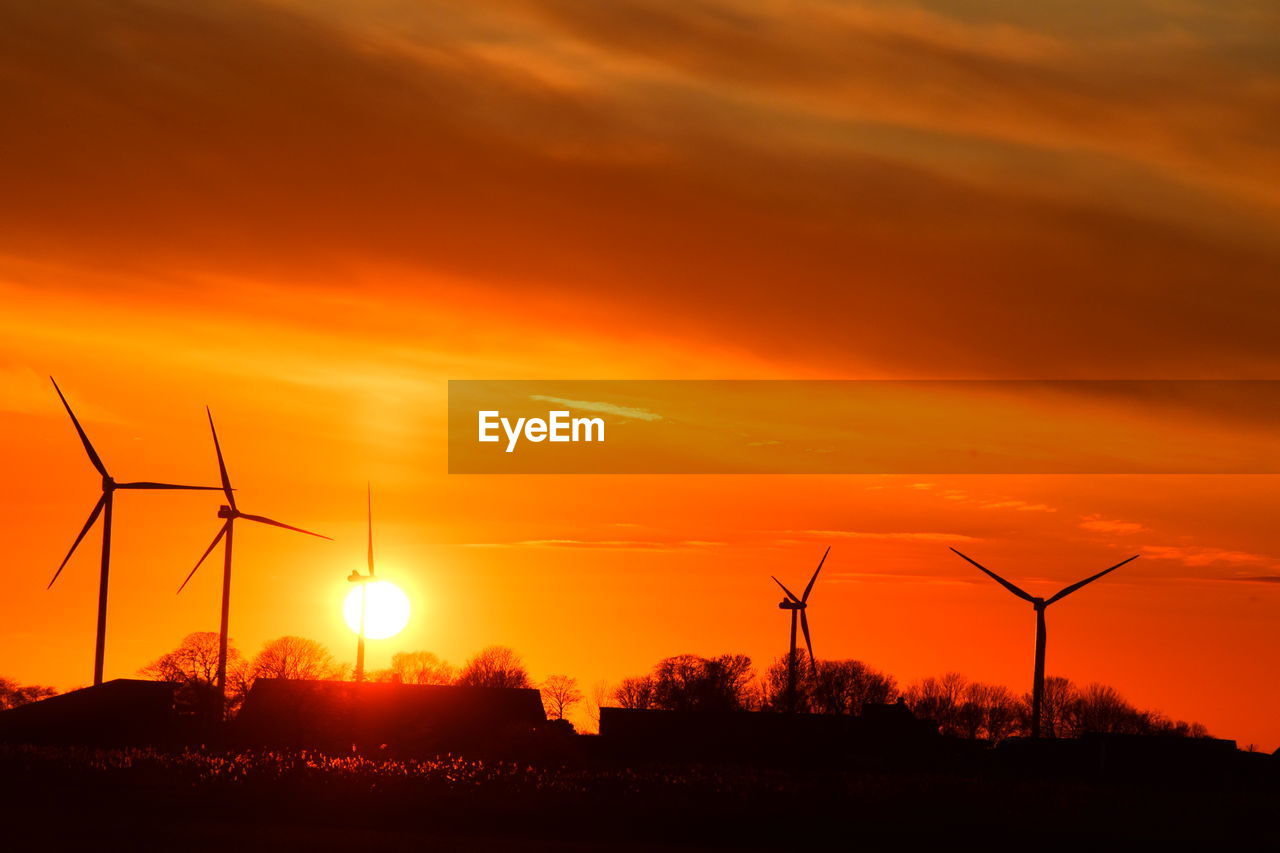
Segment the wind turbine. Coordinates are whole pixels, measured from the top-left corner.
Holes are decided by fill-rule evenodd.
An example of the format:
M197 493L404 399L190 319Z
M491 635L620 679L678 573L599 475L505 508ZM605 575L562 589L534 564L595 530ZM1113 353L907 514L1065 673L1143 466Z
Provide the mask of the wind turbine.
M148 482L118 483L111 477L56 382L50 377L52 383L73 424L91 463L101 477L101 494L86 522L46 588L52 587L82 540L101 514L103 521L94 669L94 686L102 684L105 654L106 623L114 494L118 490L216 490L216 487L193 486Z
M329 540L329 537L262 516L249 514L240 511L237 505L210 410L206 407L217 458L223 491L228 503L219 507L218 517L224 519L224 523L206 550L178 589L178 594L182 591L211 552L225 537L218 663L217 667L216 684L220 704L225 710L227 660L234 524L237 519L257 522Z
M795 711L798 680L797 647L797 621L803 633L811 666L816 672L816 660L813 654L810 632L807 617L807 600L830 550L829 546L824 553L802 596L798 597L775 577L772 578L784 592L786 597L779 603L778 608L790 611L790 639L788 665L787 704L788 713Z
M955 548L951 548L952 551L979 569L1018 597L1031 603L1036 613L1037 620L1032 702L1031 737L1040 738L1045 673L1045 650L1047 641L1045 611L1048 606L1141 556L1134 555L1101 572L1063 588L1047 599L1033 596L988 569Z
M364 671L367 595L368 584L376 580L374 563L372 531L371 489L371 484L367 486L368 540L367 555L368 575L362 575L356 570L352 571L348 578L348 582L361 584L361 596L356 666L355 680L358 684L363 681Z

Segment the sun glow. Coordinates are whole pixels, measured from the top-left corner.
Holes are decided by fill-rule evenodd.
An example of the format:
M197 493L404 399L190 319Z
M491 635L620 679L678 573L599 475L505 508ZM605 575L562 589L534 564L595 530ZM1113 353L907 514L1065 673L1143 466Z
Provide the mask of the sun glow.
M410 613L410 602L404 591L389 581L378 580L360 584L350 590L343 603L343 614L345 622L353 632L360 633L362 602L365 608L364 635L370 639L385 639L400 633L408 624Z

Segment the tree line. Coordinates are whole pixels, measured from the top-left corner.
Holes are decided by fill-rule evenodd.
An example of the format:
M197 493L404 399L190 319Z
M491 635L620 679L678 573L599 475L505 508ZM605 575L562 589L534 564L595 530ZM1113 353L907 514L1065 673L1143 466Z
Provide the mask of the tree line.
M856 660L819 660L811 667L804 651L799 651L795 707L798 712L859 716L865 705L901 701L917 716L935 721L943 734L995 742L1030 733L1030 695L1017 695L1004 686L971 681L957 672L919 680L901 688L894 677ZM648 674L624 679L611 693L613 700L623 708L686 711L782 711L787 708L788 658L779 658L756 678L749 658L738 654L709 657L679 655L661 660ZM1156 734L1196 737L1209 736L1204 725L1171 719L1155 711L1140 709L1128 702L1115 688L1099 683L1080 686L1065 677L1046 678L1041 734L1050 737L1074 737L1086 733Z
M811 666L804 651L798 651L795 708L798 712L858 716L866 705L902 702L919 717L936 721L942 734L995 742L1029 733L1030 696L1016 694L1004 686L972 681L956 672L920 679L902 688L894 677L857 660L817 660ZM663 658L648 673L623 679L614 687L597 684L586 707L598 725L598 707L612 703L624 708L683 711L784 711L788 706L788 656L777 659L757 674L750 657L734 653L709 657L685 654ZM586 697L572 676L557 674L535 683L518 653L506 646L488 646L457 667L426 650L394 653L388 667L366 675L371 682L539 689L549 719L565 721ZM1195 737L1208 736L1204 726L1133 706L1113 687L1096 683L1081 686L1059 675L1046 678L1041 733L1048 737L1074 737L1086 733L1160 734ZM250 658L231 645L228 650L228 711L234 714L257 678L298 679L351 679L351 670L318 641L286 635L268 642ZM145 677L178 683L193 704L213 697L220 637L214 632L196 632L139 671ZM56 694L50 687L24 686L0 677L0 710Z

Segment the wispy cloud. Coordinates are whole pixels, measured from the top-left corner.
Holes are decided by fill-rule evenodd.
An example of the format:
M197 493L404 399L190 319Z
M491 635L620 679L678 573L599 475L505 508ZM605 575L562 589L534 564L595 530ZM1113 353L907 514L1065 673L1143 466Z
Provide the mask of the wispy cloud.
M1143 556L1151 559L1176 561L1191 567L1202 567L1218 565L1277 565L1275 558L1259 554L1213 547L1191 546L1145 546L1140 550Z
M621 406L606 402L572 400L552 396L540 395L530 395L530 399L557 404L584 411L595 412L646 421L656 421L662 419L662 415L640 408Z
M951 532L881 532L834 530L800 530L786 532L819 538L860 539L890 541L956 542L974 542L983 540L976 537Z
M474 548L553 548L648 551L680 550L711 547L724 544L720 542L697 540L662 541L652 540L601 540L579 539L539 539L489 543L461 543L461 547Z
M1126 534L1141 532L1149 529L1139 523L1113 519L1107 519L1097 514L1091 514L1082 517L1079 527L1089 531L1103 533Z
M1022 512L1057 512L1057 508L1041 503L1036 503L1015 499L1001 499L988 501L979 501L978 506L983 509L1009 509Z

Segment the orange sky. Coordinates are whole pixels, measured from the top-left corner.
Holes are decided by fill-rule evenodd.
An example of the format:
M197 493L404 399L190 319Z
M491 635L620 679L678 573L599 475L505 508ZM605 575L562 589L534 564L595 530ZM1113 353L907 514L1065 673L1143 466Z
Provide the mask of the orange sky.
M834 549L812 611L818 655L861 658L906 680L952 669L1024 690L1029 679L1033 613L945 550L952 543L1033 590L1051 590L1135 552L1145 557L1050 612L1049 672L1116 684L1131 700L1269 749L1277 747L1280 544L1273 532L1276 476L1233 477L451 477L444 473L447 379L794 378L1280 378L1274 286L1280 272L1280 14L1264 2L1024 4L982 0L904 3L505 0L480 6L398 0L362 2L18 3L0 3L0 428L9 583L0 604L0 675L71 688L91 678L96 538L89 539L52 592L43 588L96 497L96 479L45 377L56 375L108 465L120 478L213 482L216 473L201 406L212 405L243 508L333 535L333 544L263 528L238 535L232 637L247 651L284 632L315 636L349 659L355 647L337 612L346 573L362 564L363 483L374 481L382 571L411 591L417 616L401 638L369 645L374 667L397 649L431 649L456 663L489 642L521 649L536 677L566 671L587 684L637 673L668 653L743 651L762 663L783 652L787 627L768 574L800 582L827 543ZM118 499L107 676L128 676L189 632L217 626L217 571L204 570L180 598L172 593L217 527L215 496L129 493Z

